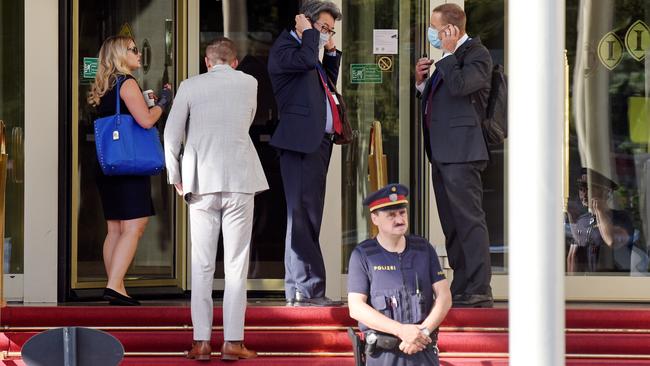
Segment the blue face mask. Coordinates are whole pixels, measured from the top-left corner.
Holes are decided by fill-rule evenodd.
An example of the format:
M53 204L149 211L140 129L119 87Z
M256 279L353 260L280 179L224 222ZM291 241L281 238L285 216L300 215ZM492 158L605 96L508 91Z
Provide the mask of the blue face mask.
M430 43L434 48L441 49L442 45L441 40L438 35L438 31L432 27L428 27L428 29L427 36Z

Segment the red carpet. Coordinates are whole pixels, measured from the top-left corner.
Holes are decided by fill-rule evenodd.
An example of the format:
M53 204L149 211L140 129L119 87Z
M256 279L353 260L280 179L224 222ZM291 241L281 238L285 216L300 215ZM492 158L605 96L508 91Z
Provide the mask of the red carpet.
M4 307L0 312L0 324L4 328L0 335L0 351L8 352L9 359L0 360L0 365L23 365L19 358L20 349L29 338L46 328L66 326L80 326L95 327L109 331L123 344L128 355L122 365L195 365L195 361L182 359L181 353L188 348L192 339L190 309L186 306L144 306L140 307L76 306L40 307ZM250 306L246 315L246 345L264 354L258 359L238 362L242 365L348 365L352 366L351 347L344 327L357 325L349 317L347 308L294 308L266 306ZM575 366L598 365L650 365L650 310L608 309L568 309L566 315L566 339L567 365ZM442 325L439 344L442 355L441 366L495 366L507 365L508 339L508 309L453 309ZM223 338L219 327L222 323L222 308L215 308L214 318L213 347L217 352ZM215 358L210 364L222 364ZM151 357L144 357L141 353L149 353Z

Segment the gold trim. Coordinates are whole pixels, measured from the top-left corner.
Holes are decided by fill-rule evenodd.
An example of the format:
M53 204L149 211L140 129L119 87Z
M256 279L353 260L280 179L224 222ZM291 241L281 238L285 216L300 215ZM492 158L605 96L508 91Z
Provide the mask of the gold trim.
M104 288L107 280L97 281L80 281L78 271L78 228L80 193L80 177L78 169L79 159L79 137L78 132L79 124L79 0L74 0L72 6L72 124L72 159L71 230L71 289L81 289ZM186 262L187 255L186 210L181 199L177 197L174 212L174 225L176 229L174 237L175 255L174 259L173 278L167 279L153 279L143 280L126 278L125 281L128 287L173 286L186 290L187 267ZM182 0L175 0L172 16L176 24L175 33L175 58L174 73L176 86L187 76L187 44L186 40L187 36L186 27L188 23L186 2Z
M248 331L346 331L349 328L345 326L245 326L244 329ZM108 331L177 331L192 330L193 326L190 323L185 325L171 326L91 326L86 328ZM650 334L650 329L616 328L566 328L565 333L587 334L592 333L600 334L604 333L609 334ZM500 327L440 327L440 333L453 332L472 332L495 333L508 333L508 328ZM6 326L0 327L0 330L7 332L39 332L62 327L65 325L60 326L42 327L16 327ZM212 331L223 331L223 326L213 326ZM358 331L357 327L352 328Z
M125 283L127 287L159 287L180 286L179 282L176 278L164 279L129 279L128 276L125 279ZM91 289L104 288L106 285L106 280L101 281L76 281L76 286L72 289ZM175 266L176 268L179 266Z
M446 357L451 358L509 358L509 353L501 353L479 352L475 353L467 352L440 352L439 357L440 358Z
M566 213L568 209L569 193L570 189L569 184L569 170L570 166L569 145L570 121L569 107L570 103L569 96L569 65L568 60L567 51L565 48L564 53L564 118L563 141L563 151L562 151L564 163L563 176L563 199L564 210Z
M625 359L646 360L650 360L650 354L643 354L639 355L629 354L566 354L566 358L577 358L600 359Z
M381 208L389 206L397 205L402 204L408 204L408 200L398 200L400 201L395 201L389 202L375 206L374 205L370 211L371 212L373 212L378 209Z
M350 352L257 352L258 356L269 357L352 357L354 353ZM128 357L180 357L185 356L186 352L125 352L123 356ZM2 355L6 358L21 357L21 353L14 351L2 351ZM222 354L219 352L212 352L211 356L217 357Z
M246 283L248 291L284 291L284 279L278 279L260 278L258 279L248 279ZM215 278L213 282L213 290L223 290L225 285L225 280L222 278Z
M5 214L6 207L5 204L6 188L7 170L8 156L6 152L6 130L4 121L0 120L0 307L4 307L6 304L4 300L4 243L4 228L6 212Z
M346 331L348 327L340 326L245 326L243 330L250 331ZM183 325L181 326L93 326L85 328L107 331L180 331L193 330L193 325ZM40 332L60 328L65 326L43 327L17 327L5 326L0 328L3 332ZM224 329L223 326L213 326L212 331L220 331ZM353 328L357 330L358 328Z
M604 329L592 328L568 328L564 331L567 333L613 333L636 334L650 334L650 329L637 329L623 328L619 329L611 328Z
M353 357L353 352L258 352L257 355L265 357ZM610 354L565 354L566 359L622 359L645 360L650 360L650 355ZM479 353L455 352L440 352L439 358L509 358L509 353L489 353L485 352ZM185 352L125 352L124 357L181 357L185 355ZM0 354L0 359L13 358L17 358L21 357L21 352L11 351L2 351ZM211 355L217 357L222 354L219 352L212 352Z
M175 208L174 217L176 256L175 274L177 285L183 290L188 290L190 287L188 281L188 246L187 208L181 196L176 195L174 190L173 194L175 198ZM191 24L189 17L188 1L176 0L175 12L176 32L175 39L176 63L175 68L176 82L176 86L180 85L180 82L186 79L188 74L188 37L189 39L188 25ZM200 19L194 19L197 23ZM200 36L197 33L196 37Z
M71 288L77 288L78 284L78 221L79 215L78 211L80 198L80 188L78 167L79 159L78 155L79 137L78 133L79 123L79 101L78 103L79 95L79 65L78 61L79 55L79 0L74 0L72 6L72 81L71 85L72 89L72 152L71 175L72 175L71 190Z

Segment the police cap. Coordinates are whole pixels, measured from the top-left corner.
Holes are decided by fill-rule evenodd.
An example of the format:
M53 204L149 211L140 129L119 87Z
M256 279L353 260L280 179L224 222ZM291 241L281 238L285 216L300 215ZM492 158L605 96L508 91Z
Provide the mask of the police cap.
M613 190L615 190L618 188L618 184L604 175L592 169L586 168L581 168L581 177L576 181L581 186L587 186L587 184Z
M394 184L389 184L373 193L369 194L363 201L363 205L367 206L371 212L381 209L395 209L403 207L408 204L407 198L409 191L407 187L398 183L392 183Z

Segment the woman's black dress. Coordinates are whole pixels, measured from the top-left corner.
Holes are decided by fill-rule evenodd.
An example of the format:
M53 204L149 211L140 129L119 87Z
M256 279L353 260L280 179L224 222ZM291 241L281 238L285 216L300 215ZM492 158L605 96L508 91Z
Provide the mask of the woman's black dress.
M98 162L97 165L96 181L102 203L105 220L127 220L155 215L151 194L151 184L149 176L130 176L126 175L114 176L106 176L102 172ZM100 104L97 108L98 118L114 115L116 111L116 86L106 92L101 98ZM120 97L120 108L122 114L131 114L122 99ZM133 77L127 75L127 79Z

